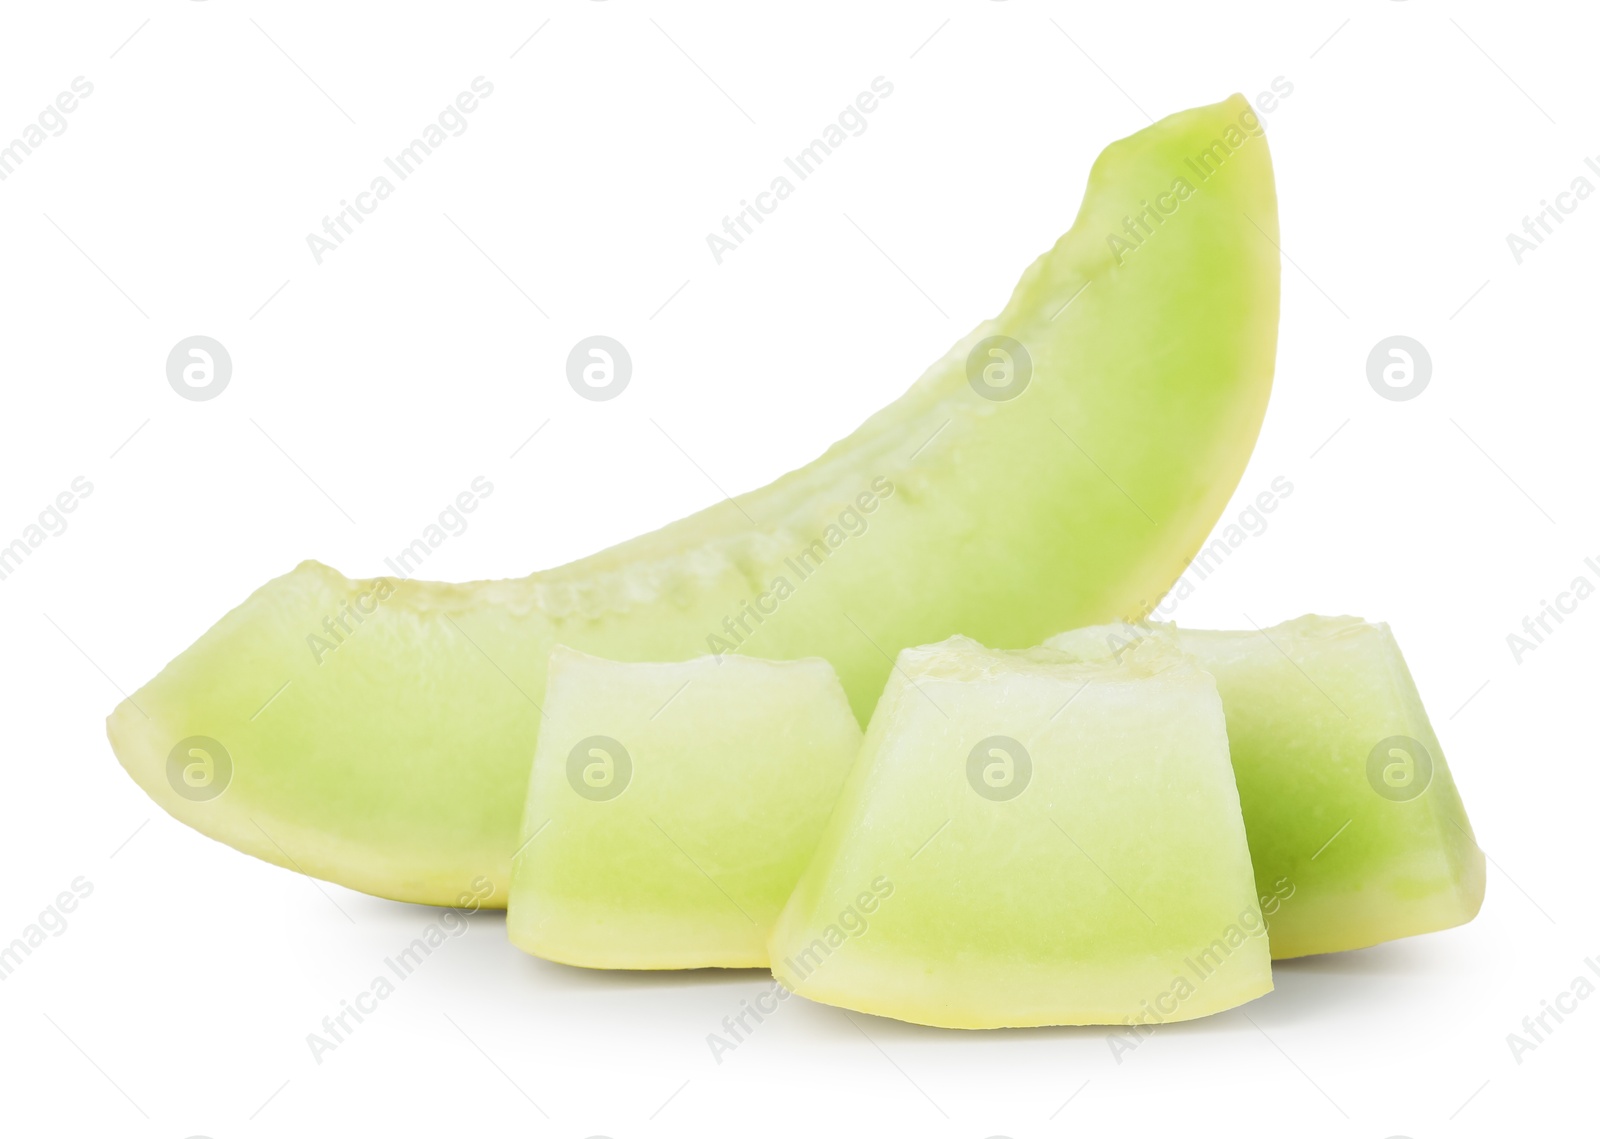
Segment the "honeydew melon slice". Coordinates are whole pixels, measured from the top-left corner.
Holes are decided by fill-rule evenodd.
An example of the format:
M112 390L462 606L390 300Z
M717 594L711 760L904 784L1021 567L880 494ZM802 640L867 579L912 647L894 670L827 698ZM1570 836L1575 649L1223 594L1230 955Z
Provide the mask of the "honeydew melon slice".
M1172 1021L1215 1013L1271 991L1270 963L1228 751L1222 708L1212 679L1173 647L1153 641L1120 659L1078 663L1050 650L996 651L959 637L901 653L826 833L772 934L773 975L788 989L818 1001L923 1024L962 1028Z
M641 969L765 966L770 927L809 860L859 746L862 735L834 670L823 659L777 662L736 655L677 663L618 663L557 646L550 661L545 713L529 783L521 850L513 862L507 925L512 942L531 954L577 966Z
M1215 677L1226 714L1231 753L1273 956L1280 959L1345 950L1464 924L1478 914L1485 887L1485 863L1434 731L1390 627L1354 618L1307 616L1267 629L1235 632L1117 626L1076 631L1046 644L1082 655L1121 651L1144 635L1173 639Z
M1031 646L1058 629L1109 619L1168 589L1198 548L1231 495L1256 438L1271 384L1278 314L1277 213L1270 157L1247 101L1239 97L1169 117L1107 148L1094 165L1074 227L1026 271L1001 315L979 326L907 392L816 461L768 486L581 561L520 579L455 585L391 579L352 580L314 561L264 585L113 712L107 731L126 770L164 809L203 832L266 860L386 897L448 905L481 876L492 884L485 906L505 904L550 649L557 642L616 660L663 661L733 651L780 660L820 655L835 666L859 720L867 719L897 650L963 632L1003 646ZM226 753L231 776L194 789L198 754ZM1212 172L1203 181L1187 161L1199 154ZM310 639L333 637L338 650L320 652Z

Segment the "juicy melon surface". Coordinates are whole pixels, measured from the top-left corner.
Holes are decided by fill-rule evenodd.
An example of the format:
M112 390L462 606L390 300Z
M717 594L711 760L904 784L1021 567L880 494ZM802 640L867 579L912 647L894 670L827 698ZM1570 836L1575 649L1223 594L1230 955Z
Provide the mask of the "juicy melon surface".
M1121 651L1145 637L1174 640L1215 678L1226 715L1231 752L1260 896L1273 899L1267 917L1272 955L1279 959L1353 949L1464 924L1478 913L1485 889L1485 863L1437 737L1390 627L1354 618L1305 616L1261 631L1188 630L1162 624L1077 630L1045 643L1083 657Z
M999 652L960 638L904 652L869 726L863 748L815 856L774 930L770 950L774 975L789 989L814 1000L918 1023L963 1028L1073 1024L1157 1023L1206 1015L1250 1000L1272 989L1269 954L1228 754L1222 707L1211 678L1171 646L1151 645L1116 661L1078 663L1052 651Z
M1274 364L1279 294L1276 197L1266 138L1238 133L1255 118L1239 96L1169 117L1107 148L1095 163L1073 228L1027 269L1002 312L958 343L906 393L813 463L759 489L572 564L519 579L454 585L404 580L321 662L307 644L328 617L375 588L312 561L264 585L113 712L107 728L118 759L146 792L179 820L253 855L370 893L446 905L481 876L494 887L485 905L505 905L551 646L559 643L616 660L671 661L727 650L779 660L821 656L835 666L859 720L869 716L898 650L963 632L999 646L1031 646L1058 629L1112 619L1165 592L1206 537L1240 477L1264 414ZM197 801L173 784L168 761L179 742L199 735L227 749L232 775L223 793ZM980 343L998 335L1024 346L1032 376L1012 399L986 399L968 377L999 361ZM1113 238L1181 178L1193 189L1132 252ZM1202 180L1188 164L1226 137L1245 138Z
M739 656L674 663L618 663L558 647L552 656L542 731L532 767L520 853L514 858L507 921L510 940L529 953L568 964L602 968L650 969L766 966L766 936L812 854L859 746L861 733L833 669L823 660L777 662Z

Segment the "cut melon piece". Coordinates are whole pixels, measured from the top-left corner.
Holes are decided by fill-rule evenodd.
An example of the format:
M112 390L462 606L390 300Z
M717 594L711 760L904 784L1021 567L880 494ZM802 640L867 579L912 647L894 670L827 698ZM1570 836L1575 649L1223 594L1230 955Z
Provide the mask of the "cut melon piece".
M1168 589L1210 531L1245 466L1263 416L1273 370L1280 291L1272 165L1247 101L1239 98L1172 116L1108 148L1096 162L1074 227L1026 271L1001 315L977 328L907 392L815 462L765 487L578 562L517 580L452 585L393 579L355 581L312 561L265 585L114 711L107 727L116 754L137 783L181 821L263 859L384 896L446 906L481 875L493 884L486 905L505 905L549 654L556 642L614 659L657 662L731 651L775 659L821 656L834 664L859 719L866 720L898 650L960 632L1023 648L1062 628L1109 619ZM231 780L220 793L198 801L168 779L169 756L180 740L207 736L232 757ZM1187 160L1199 155L1210 164L1203 180Z
M766 936L812 854L862 737L837 676L825 660L776 662L741 656L676 663L618 663L557 646L550 661L545 711L527 796L522 845L513 865L507 925L512 942L531 954L568 964L604 968L658 969L765 966Z
M1485 886L1485 862L1416 687L1389 627L1352 618L1307 616L1268 629L1232 632L1125 626L1078 630L1046 644L1082 656L1122 652L1143 635L1174 639L1215 677L1226 713L1231 751L1260 895L1264 900L1273 957L1281 959L1357 948L1467 923L1479 912Z
M816 855L777 923L770 947L774 976L789 989L814 1000L918 1023L958 1028L1159 1022L1193 1018L1232 1007L1271 991L1270 961L1228 751L1221 703L1211 678L1172 646L1151 643L1117 661L1078 663L1050 650L996 651L958 637L902 653Z

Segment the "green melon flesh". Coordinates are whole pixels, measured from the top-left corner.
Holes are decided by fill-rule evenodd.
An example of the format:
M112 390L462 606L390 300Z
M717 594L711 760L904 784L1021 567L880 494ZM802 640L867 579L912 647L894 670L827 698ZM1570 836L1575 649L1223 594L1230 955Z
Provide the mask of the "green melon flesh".
M1266 909L1272 953L1278 959L1353 949L1464 924L1478 914L1485 887L1485 864L1444 756L1390 627L1347 617L1306 616L1268 629L1234 632L1125 627L1080 630L1046 644L1082 655L1118 650L1145 634L1173 638L1215 677L1225 707L1231 751L1257 882Z
M859 720L868 717L897 650L963 632L1002 646L1028 646L1059 629L1111 619L1166 591L1205 538L1229 498L1254 444L1271 385L1278 314L1279 264L1274 186L1266 139L1236 133L1254 118L1241 97L1172 116L1108 148L1096 162L1074 227L1027 270L1003 311L960 342L906 393L817 460L765 487L578 562L520 579L455 585L402 580L320 664L307 641L374 587L311 561L260 588L111 714L108 733L120 762L155 800L183 822L258 857L382 896L447 905L480 876L493 884L485 905L504 905L550 650L557 642L616 660L680 660L727 649L777 660L821 656L835 666ZM168 782L168 756L179 741L199 734L223 744L232 759L232 781L218 797L194 802ZM968 357L983 339L1003 334L1023 344L1032 362L1031 380L1015 399L991 401L969 384ZM1131 253L1125 232L1157 198L1174 206ZM1187 161L1208 152L1229 154L1202 182ZM1169 193L1178 178L1193 186L1183 202Z
M513 862L507 922L511 940L529 953L568 964L605 968L650 969L765 966L769 930L811 856L860 744L861 733L833 668L824 660L775 662L740 656L675 663L617 663L558 647L550 661L546 712L529 783L521 850Z
M774 930L770 948L774 976L788 988L813 1000L929 1025L962 1028L1185 1020L1229 1008L1271 991L1270 961L1228 751L1222 708L1212 679L1171 646L1153 645L1117 661L1078 663L1045 649L1002 653L960 637L902 653L818 850ZM995 737L1022 745L1020 755Z

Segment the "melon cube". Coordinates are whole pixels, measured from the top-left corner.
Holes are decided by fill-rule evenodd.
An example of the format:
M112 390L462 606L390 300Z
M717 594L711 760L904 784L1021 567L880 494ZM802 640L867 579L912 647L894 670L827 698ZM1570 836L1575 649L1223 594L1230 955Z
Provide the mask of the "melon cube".
M1270 964L1228 752L1222 708L1211 678L1170 644L1152 643L1115 660L1078 663L1050 650L996 651L959 637L903 653L871 721L861 753L815 855L772 934L773 973L786 988L817 1001L924 1024L968 1028L1182 1020L1232 1007L1271 990Z
M733 655L674 663L622 663L558 647L553 652L527 795L521 847L514 859L507 921L510 940L532 955L588 967L644 969L765 966L769 929L811 856L860 743L861 732L832 666L820 659L778 662Z
M1280 959L1356 948L1467 923L1480 909L1485 883L1485 864L1439 743L1390 627L1354 618L1307 616L1264 630L1232 631L1179 630L1170 625L1097 627L1054 637L1046 644L1080 657L1124 654L1142 638L1174 639L1215 677L1226 714L1231 753L1273 956Z

